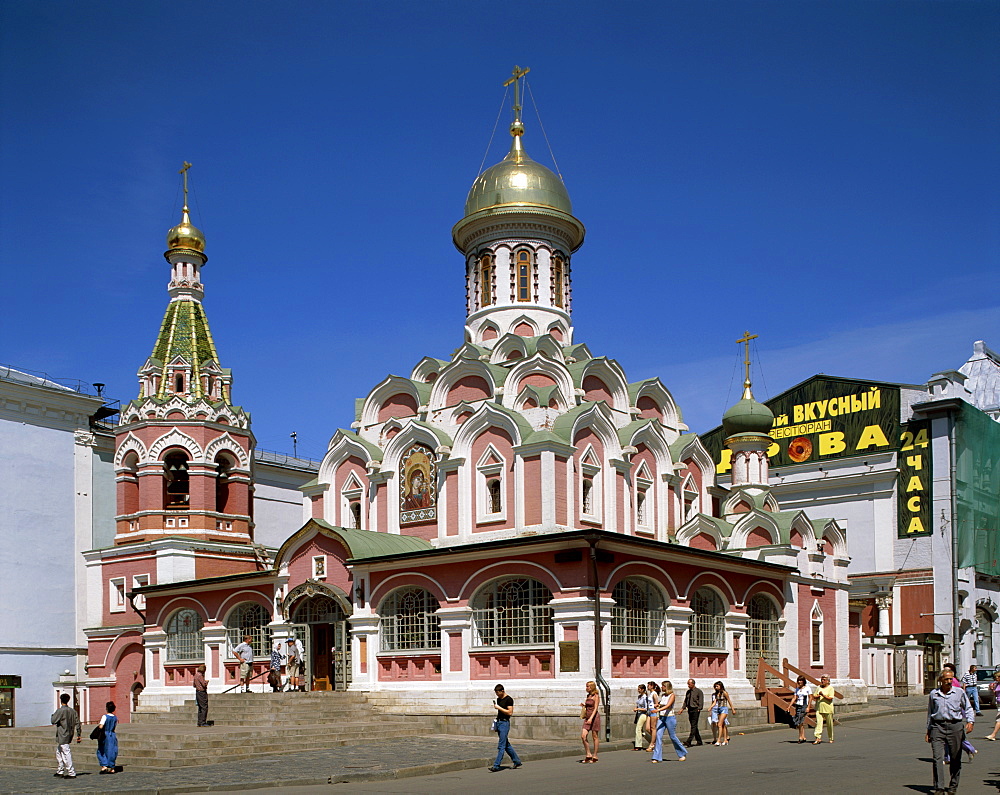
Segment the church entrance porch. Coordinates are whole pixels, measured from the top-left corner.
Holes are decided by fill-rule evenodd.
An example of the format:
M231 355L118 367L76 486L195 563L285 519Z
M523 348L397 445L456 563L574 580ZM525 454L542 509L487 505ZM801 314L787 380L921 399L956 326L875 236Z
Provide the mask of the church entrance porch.
M340 601L333 596L316 595L303 598L292 610L292 623L299 632L305 649L308 684L310 690L346 690L351 682L351 655L346 613Z

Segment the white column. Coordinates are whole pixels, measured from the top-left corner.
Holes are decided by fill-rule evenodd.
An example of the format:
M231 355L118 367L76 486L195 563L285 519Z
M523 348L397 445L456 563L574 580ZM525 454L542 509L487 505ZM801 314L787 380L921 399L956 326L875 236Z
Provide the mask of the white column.
M468 607L455 607L453 608L439 608L436 614L439 616L441 633L442 681L447 682L468 682L470 678L471 662L469 658L469 650L471 646L473 610ZM460 660L461 668L453 668L451 649L451 639L454 634L459 634L461 638L461 656Z

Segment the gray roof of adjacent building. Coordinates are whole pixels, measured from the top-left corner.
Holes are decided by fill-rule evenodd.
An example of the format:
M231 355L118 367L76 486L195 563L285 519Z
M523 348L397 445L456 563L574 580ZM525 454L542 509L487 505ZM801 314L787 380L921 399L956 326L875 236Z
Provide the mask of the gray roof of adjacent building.
M972 402L977 408L984 411L995 410L1000 404L1000 355L989 348L984 341L980 340L974 343L974 351L970 359L958 369L967 378L965 386L971 394Z

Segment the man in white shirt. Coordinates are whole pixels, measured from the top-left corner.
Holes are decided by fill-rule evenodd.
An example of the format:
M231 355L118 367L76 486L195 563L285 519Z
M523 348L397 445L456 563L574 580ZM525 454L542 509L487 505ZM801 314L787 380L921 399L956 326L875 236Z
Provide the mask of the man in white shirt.
M243 641L233 649L234 654L240 661L240 677L244 683L243 692L250 692L250 682L252 675L254 652L251 644L252 636L244 636Z
M934 780L933 793L955 792L958 788L962 763L962 739L974 729L974 712L964 690L953 687L951 672L943 672L939 678L937 689L932 690L929 696L927 724L925 741L932 745ZM946 755L951 758L947 772L944 759ZM946 771L950 782L945 785Z
M967 674L963 675L960 680L967 695L972 703L976 716L982 716L979 698L978 688L977 665L971 665Z

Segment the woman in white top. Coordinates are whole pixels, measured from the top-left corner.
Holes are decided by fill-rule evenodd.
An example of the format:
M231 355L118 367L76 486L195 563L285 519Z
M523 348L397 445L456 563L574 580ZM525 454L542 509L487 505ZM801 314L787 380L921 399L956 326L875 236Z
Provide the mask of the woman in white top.
M647 683L647 701L648 705L647 716L647 728L650 735L650 742L646 749L648 753L654 752L656 727L659 715L658 709L660 688L655 682L651 681Z
M812 689L803 675L797 678L797 687L793 690L794 706L793 724L798 730L798 743L802 743L806 742L805 734L806 728L806 720Z

